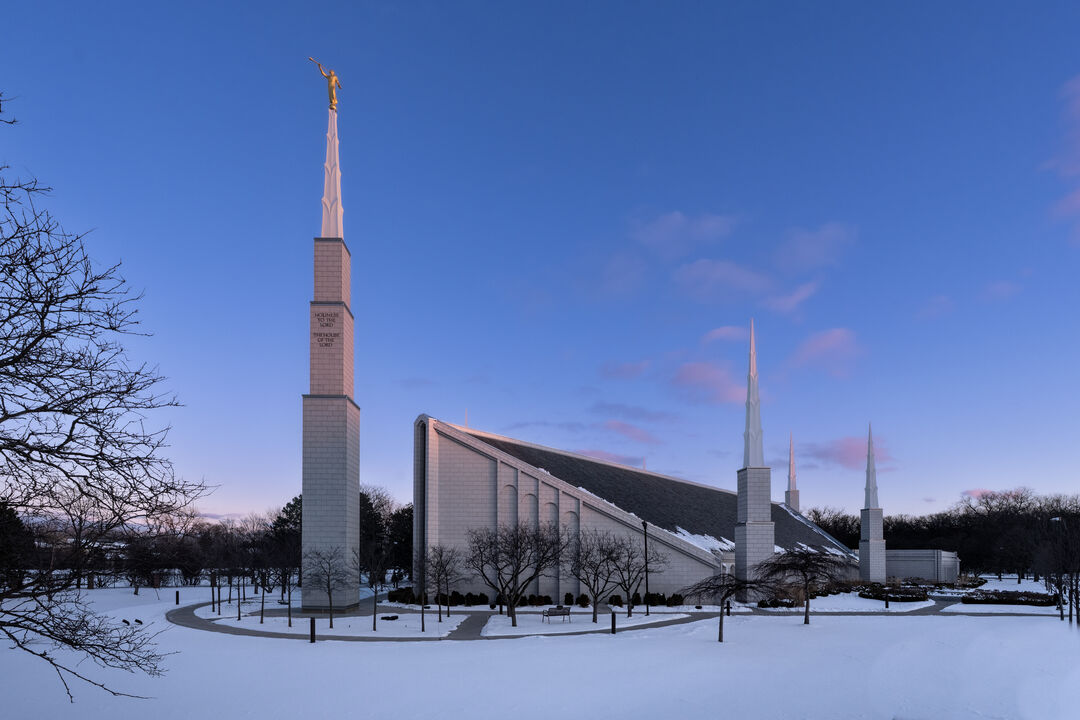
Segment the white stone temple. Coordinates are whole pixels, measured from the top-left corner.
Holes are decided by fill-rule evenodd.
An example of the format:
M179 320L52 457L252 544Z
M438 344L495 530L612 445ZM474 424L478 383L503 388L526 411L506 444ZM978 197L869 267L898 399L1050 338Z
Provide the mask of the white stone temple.
M754 325L751 320L743 467L737 471L737 521L735 527L735 576L741 579L752 579L755 575L757 566L775 553L775 529L771 512L771 469L764 464Z
M310 310L310 385L308 394L303 395L302 478L302 546L305 559L315 551L337 554L346 570L359 543L359 432L360 410L354 400L354 361L353 352L354 320L350 307L351 285L351 255L344 241L336 109L330 108L328 122L321 233L314 241L314 290ZM329 604L325 592L313 583L304 582L302 590L302 605L305 610L326 608ZM334 592L334 606L345 608L359 603L359 587L355 582Z
M885 582L887 573L886 568L886 544L883 538L883 512L879 504L872 431L871 426L868 430L868 443L864 507L861 511L861 535L859 547L859 561L860 579L867 582Z
M789 452L788 475L788 486L785 492L785 504L792 510L796 512L800 512L799 492L796 486L796 473L793 449L793 435L789 435Z

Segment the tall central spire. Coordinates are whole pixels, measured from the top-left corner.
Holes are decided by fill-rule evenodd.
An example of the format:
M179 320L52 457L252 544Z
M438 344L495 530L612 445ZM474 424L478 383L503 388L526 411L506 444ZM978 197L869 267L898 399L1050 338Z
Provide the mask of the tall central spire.
M789 435L789 457L788 480L788 491L796 491L796 471L793 450L793 435Z
M872 433L872 425L868 430L868 441L865 494L865 503L864 507L868 509L879 508L878 491L876 480L876 469Z
M337 110L331 107L329 114L327 137L326 160L324 166L324 193L322 199L322 220L320 237L329 238L343 238L343 209L341 201L341 177L339 163L339 150L337 126Z
M764 467L762 434L760 408L754 327L753 319L751 319L748 383L746 406L746 419L744 435L744 456L743 467Z

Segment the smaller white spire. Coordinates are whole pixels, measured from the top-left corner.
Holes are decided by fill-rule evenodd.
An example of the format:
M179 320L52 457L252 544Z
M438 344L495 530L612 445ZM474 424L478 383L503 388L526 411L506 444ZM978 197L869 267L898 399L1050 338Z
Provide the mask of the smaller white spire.
M793 434L789 433L789 457L788 480L788 491L793 491L797 490L796 483L796 470L793 451Z
M868 509L879 508L878 491L876 480L876 469L872 433L872 424L868 428L868 443L865 494L865 501L864 508Z

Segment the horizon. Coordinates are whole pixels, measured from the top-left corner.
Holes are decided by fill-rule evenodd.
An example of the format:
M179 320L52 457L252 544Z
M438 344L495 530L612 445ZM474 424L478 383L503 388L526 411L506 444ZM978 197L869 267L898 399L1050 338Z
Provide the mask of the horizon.
M325 135L325 83L307 60L310 54L338 73L344 234L353 258L356 400L361 409L361 484L386 487L400 503L412 502L412 420L422 413L458 425L732 490L742 443L749 319L755 320L765 460L774 470L772 500L783 499L790 431L803 506L857 512L863 497L867 425L873 422L880 501L886 515L944 512L966 495L1028 487L1040 495L1076 493L1075 403L1080 346L1066 310L1080 299L1074 279L1080 245L1080 66L1073 48L1080 6L866 9L853 2L822 8L699 7L675 10L614 5L508 8L485 2L421 9L374 2L335 13L329 8L254 16L242 8L216 9L209 25L199 3L183 8L15 7L0 60L7 69L4 110L20 123L3 129L0 162L55 189L46 206L70 232L90 231L86 245L99 266L122 261L149 337L131 337L130 357L159 367L183 405L155 417L172 428L169 450L178 474L219 488L199 506L207 516L244 515L283 505L300 492L300 397L308 387L307 306L312 297L311 242L318 232Z

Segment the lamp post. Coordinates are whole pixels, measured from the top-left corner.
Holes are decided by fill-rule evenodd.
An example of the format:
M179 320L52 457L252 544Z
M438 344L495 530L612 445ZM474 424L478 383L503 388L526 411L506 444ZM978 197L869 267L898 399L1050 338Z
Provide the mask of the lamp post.
M643 520L642 523L644 538L645 593L646 616L649 616L650 612L649 594L649 575L648 552L648 548L647 521Z
M1069 543L1067 521L1062 517L1050 517L1050 522L1059 528L1059 551L1060 555L1058 559L1060 571L1062 575L1063 584L1068 588L1069 620L1070 626L1073 621L1073 607L1075 603L1075 590L1071 572L1067 572ZM1059 611L1061 615L1061 620L1064 620L1064 613L1059 601Z

